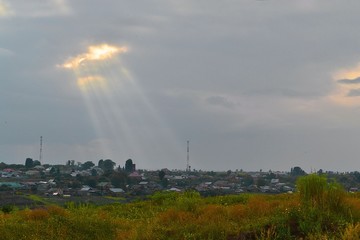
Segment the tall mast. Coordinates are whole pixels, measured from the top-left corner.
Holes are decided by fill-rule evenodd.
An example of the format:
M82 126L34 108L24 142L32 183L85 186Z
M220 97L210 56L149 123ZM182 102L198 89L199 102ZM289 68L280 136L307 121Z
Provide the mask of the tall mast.
M43 139L43 138L44 137L40 136L40 152L39 157L39 161L42 165L42 149L43 141L42 143Z
M187 162L186 171L189 171L189 173L191 169L190 165L189 150L189 139L187 142Z

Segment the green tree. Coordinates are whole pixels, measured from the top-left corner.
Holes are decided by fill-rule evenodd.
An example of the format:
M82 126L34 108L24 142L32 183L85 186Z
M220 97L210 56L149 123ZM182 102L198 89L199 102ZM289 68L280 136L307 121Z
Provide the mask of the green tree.
M104 160L102 159L101 158L98 162L98 167L102 168L103 166Z
M32 168L33 166L33 162L34 162L32 158L26 158L25 165L26 168Z
M98 183L96 178L94 177L91 177L87 178L84 182L85 184L93 188L95 188L97 184Z
M167 178L164 178L161 180L161 184L165 189L168 185L168 179Z
M289 173L293 176L301 176L306 175L306 172L299 167L297 166L293 168L291 168L291 172Z
M33 163L33 167L38 166L42 165L40 164L42 163L38 160L34 160Z
M55 167L51 167L50 172L51 175L55 175L56 173L56 168Z
M266 180L264 178L260 177L257 179L256 185L260 187L261 186L265 186L266 184Z
M113 171L116 164L116 163L109 159L107 159L103 161L102 168L106 173L112 172Z
M127 182L127 175L123 172L113 172L110 176L110 180L112 185L115 187L119 187L124 188Z
M134 168L133 170L133 163L132 159L128 159L125 164L125 171L128 172L133 172Z
M246 174L246 176L245 174L242 178L242 183L245 185L243 186L248 186L253 184L254 182L254 180L251 175Z
M68 166L74 166L75 164L75 160L68 160L66 164Z
M85 170L89 169L95 166L95 164L91 161L87 161L81 165L82 169Z
M158 172L160 173L158 173L160 181L162 181L164 177L166 174L162 169L161 171Z
M98 174L96 170L94 169L92 169L91 172L91 176L97 176Z

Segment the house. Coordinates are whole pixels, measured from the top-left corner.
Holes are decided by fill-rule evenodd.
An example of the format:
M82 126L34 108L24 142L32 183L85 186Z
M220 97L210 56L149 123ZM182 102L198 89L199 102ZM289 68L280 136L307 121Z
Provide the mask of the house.
M45 169L43 166L39 165L36 166L32 169L40 171L44 171Z
M131 173L130 172L129 177L132 178L141 180L142 179L142 175L137 171L135 171Z
M181 189L173 187L169 189L168 190L168 191L181 192Z
M280 182L279 179L271 179L270 184L276 184Z
M228 187L229 185L228 181L223 180L219 180L215 182L214 183L213 185L214 187L215 188Z
M112 196L121 196L126 192L121 188L109 188L109 191Z
M78 195L83 196L87 196L91 195L91 191L93 190L92 188L86 185L84 185L77 193Z
M16 182L0 182L0 187L7 187L13 189L20 189L24 188L24 185Z
M96 187L100 190L102 191L107 190L110 188L113 188L112 184L109 182L102 182L98 183Z
M37 170L29 170L25 172L26 176L32 177L36 177L40 176L40 172Z

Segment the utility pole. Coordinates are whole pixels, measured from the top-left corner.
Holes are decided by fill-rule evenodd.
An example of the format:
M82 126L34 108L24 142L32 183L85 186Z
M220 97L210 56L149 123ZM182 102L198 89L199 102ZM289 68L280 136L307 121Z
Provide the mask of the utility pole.
M191 170L190 162L189 153L189 139L187 142L187 162L186 171L190 172Z
M43 138L44 137L40 136L40 148L39 161L41 165L42 163L42 152Z

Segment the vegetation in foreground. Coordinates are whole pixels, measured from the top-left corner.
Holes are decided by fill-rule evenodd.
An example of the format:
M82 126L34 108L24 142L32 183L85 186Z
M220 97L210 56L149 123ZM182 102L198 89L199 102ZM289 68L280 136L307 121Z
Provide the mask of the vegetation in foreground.
M0 216L0 233L1 239L147 239L276 239L360 239L360 195L344 192L341 186L335 182L330 182L324 177L317 175L309 175L299 179L297 183L298 192L294 194L271 195L249 194L232 195L203 198L196 192L175 193L169 192L156 193L149 200L123 204L118 203L101 206L82 204L69 203L64 207L52 205L46 205L40 208L17 210L10 207L3 207Z

